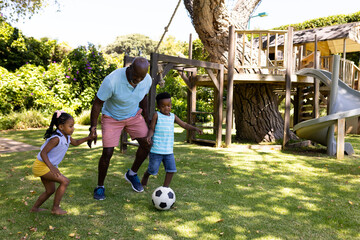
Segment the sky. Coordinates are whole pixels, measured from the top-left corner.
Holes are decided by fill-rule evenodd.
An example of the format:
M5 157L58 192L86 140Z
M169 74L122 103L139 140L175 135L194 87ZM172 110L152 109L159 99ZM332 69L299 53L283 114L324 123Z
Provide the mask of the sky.
M148 36L154 40L159 41L164 31L164 29L168 24L178 2L177 0L67 0L59 0L60 4L60 9L56 6L50 6L38 14L31 18L12 25L18 28L28 37L32 36L38 39L45 37L58 40L60 42L66 42L73 47L90 43L97 45L105 46L115 41L115 37L135 33L139 33ZM255 17L251 18L250 29L269 29L283 25L303 22L311 19L333 15L354 13L360 11L360 0L303 0L299 1L295 0L263 0L254 12L253 16L265 11L268 15L265 17ZM195 40L198 37L182 1L165 36L174 35L177 40L188 42L190 33ZM226 0L227 4L232 5L236 0Z

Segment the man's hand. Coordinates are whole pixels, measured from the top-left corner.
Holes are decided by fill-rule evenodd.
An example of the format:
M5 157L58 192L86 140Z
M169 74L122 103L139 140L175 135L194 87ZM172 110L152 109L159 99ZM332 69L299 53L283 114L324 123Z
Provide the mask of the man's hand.
M148 143L148 144L152 145L152 137L147 137L146 139Z
M97 139L97 134L96 127L90 127L89 130L90 131L89 135L91 138L92 139L87 141L87 146L88 144L89 148L91 148L92 142L93 141L94 141L94 145L96 145Z

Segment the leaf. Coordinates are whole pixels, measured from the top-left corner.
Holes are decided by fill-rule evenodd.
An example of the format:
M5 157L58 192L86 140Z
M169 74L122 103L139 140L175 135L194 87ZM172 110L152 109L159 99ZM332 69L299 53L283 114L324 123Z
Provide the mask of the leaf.
M67 236L72 237L76 236L75 235L75 233L71 233Z
M221 220L216 221L216 223L219 223L224 221L224 219L219 219Z
M49 229L52 230L56 229L54 228L56 227L54 227L50 225L49 224Z
M353 205L353 202L352 201L348 201L349 204L352 205Z

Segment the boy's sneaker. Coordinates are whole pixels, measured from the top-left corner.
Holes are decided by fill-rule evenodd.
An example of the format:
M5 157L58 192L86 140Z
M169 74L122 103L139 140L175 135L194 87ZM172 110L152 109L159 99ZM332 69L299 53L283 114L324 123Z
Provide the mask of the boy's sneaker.
M99 200L104 200L106 198L105 195L105 188L103 187L96 187L94 190L94 199Z
M130 183L131 183L133 190L137 192L143 192L144 190L142 184L141 184L137 175L138 174L136 174L132 176L129 175L129 169L125 175L125 179Z

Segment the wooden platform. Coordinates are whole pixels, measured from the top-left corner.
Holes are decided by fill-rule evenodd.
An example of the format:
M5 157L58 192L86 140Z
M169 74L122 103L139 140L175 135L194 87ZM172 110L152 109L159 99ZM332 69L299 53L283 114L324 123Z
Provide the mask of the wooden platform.
M276 84L285 85L285 75L260 74L234 74L234 84L245 83L257 83ZM291 74L291 83L295 85L298 84L306 85L310 85L314 84L314 80L310 77L293 74L292 76ZM198 75L196 85L199 86L203 86L214 87L214 85L212 81L208 75ZM224 80L225 78L224 86L227 86L227 74L225 74Z

